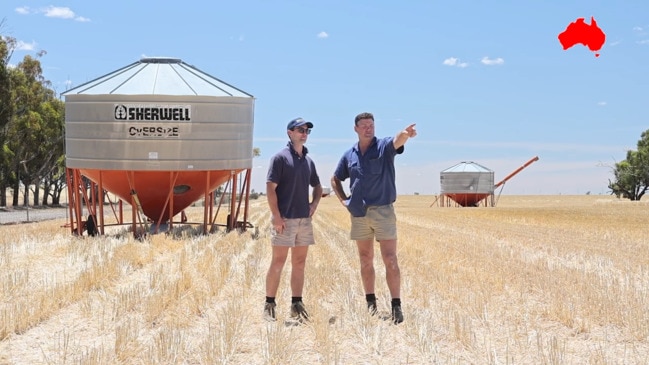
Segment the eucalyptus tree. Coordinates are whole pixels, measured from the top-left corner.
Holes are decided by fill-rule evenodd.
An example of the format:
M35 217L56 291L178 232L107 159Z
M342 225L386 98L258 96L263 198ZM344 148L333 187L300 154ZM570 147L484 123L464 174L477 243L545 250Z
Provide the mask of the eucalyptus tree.
M0 206L6 206L6 192L8 187L12 188L12 206L18 205L21 182L24 187L23 205L28 205L30 193L28 186L34 186L34 203L38 205L41 186L41 182L49 176L61 166L61 160L64 155L63 144L64 103L56 98L55 92L50 88L50 82L43 77L42 67L39 59L46 53L40 50L35 57L28 55L14 67L9 62L18 42L12 37L0 36Z
M1 33L5 23L4 19L0 21L0 206L6 206L6 192L12 181L12 173L9 167L9 159L8 152L5 147L7 131L7 127L11 120L14 113L14 109L15 105L12 101L11 91L10 62L11 57L16 46L16 39L5 36Z
M612 194L635 201L640 200L649 188L649 129L641 133L641 138L637 144L637 150L627 150L626 159L616 163L613 169L614 181L609 180L608 188L610 189Z
M48 173L57 167L57 162L64 153L62 145L64 116L64 104L56 98L54 91L49 87L51 83L43 78L40 60L27 55L10 73L12 83L11 96L15 107L12 119L8 126L5 144L7 153L10 158L10 164L16 176L21 179L25 187L34 185L34 202L38 204L41 182ZM29 200L29 190L25 189L23 205L27 205ZM17 204L17 195L14 193L13 204ZM37 57L41 57L46 53L38 52ZM19 186L17 181L14 191L18 191Z

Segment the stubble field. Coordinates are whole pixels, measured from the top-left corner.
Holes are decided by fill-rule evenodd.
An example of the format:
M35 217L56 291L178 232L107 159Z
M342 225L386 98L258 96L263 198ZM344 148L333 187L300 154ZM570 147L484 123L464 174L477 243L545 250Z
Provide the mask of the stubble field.
M291 294L289 289L290 257L286 265L278 296L278 322L268 323L262 319L265 276L270 259L269 217L265 199L251 200L251 222L255 227L244 233L220 232L206 236L196 234L196 229L179 229L171 235L159 234L138 242L122 227L102 237L75 238L63 227L64 219L29 224L0 226L0 364L642 364L649 363L649 204L619 200L611 196L501 196L496 207L459 208L431 206L434 196L400 196L395 205L398 219L399 249L405 322L397 325L366 313L355 244L348 239L349 217L334 197L323 198L314 218L317 245L311 247L307 261L304 300L312 319L307 325L293 326L287 323ZM377 244L376 259L378 310L388 313L390 300ZM189 208L189 219L202 220L202 208Z

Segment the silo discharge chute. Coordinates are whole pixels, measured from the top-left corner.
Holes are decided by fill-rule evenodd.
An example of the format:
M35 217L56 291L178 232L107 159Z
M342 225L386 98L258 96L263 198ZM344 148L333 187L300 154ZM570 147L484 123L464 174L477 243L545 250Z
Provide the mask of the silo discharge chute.
M502 180L495 185L494 188L497 188L504 184L510 179L517 174L522 170L534 162L539 160L539 156L535 156L524 164L518 168L508 175Z

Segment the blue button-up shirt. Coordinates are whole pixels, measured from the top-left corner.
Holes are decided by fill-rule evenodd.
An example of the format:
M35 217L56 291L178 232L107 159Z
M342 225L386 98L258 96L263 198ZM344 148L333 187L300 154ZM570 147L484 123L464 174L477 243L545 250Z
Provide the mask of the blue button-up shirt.
M337 179L343 181L350 177L350 197L346 203L347 208L354 217L364 217L368 206L376 206L392 204L396 199L396 191L394 157L404 151L403 145L398 150L394 148L393 137L386 137L378 140L375 136L365 154L361 154L359 147L357 143L343 155L338 164L334 173Z

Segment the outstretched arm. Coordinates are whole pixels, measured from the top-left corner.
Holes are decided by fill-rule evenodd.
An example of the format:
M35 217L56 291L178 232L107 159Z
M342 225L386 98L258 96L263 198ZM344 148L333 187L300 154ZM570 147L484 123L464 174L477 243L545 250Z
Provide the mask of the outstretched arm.
M417 134L415 127L416 124L413 123L407 127L403 130L398 132L394 138L393 140L393 144L395 149L399 149L400 147L404 146L408 139L416 136Z

